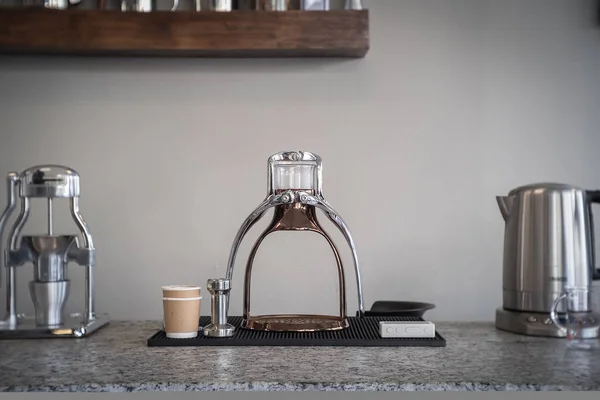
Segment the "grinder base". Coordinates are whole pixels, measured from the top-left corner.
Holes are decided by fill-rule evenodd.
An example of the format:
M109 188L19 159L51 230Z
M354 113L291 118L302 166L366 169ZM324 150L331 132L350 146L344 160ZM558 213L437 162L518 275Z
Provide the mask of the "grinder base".
M254 330L269 331L296 332L305 332L332 331L344 329L349 326L347 318L342 318L338 316L316 315L263 315L259 316L253 316L246 318L242 321L241 328Z
M550 317L550 313L542 313L518 311L510 311L500 307L496 309L496 328L500 330L530 336L564 338L566 337L566 333L553 323ZM583 330L584 338L595 338L600 337L600 315L591 312L590 316L589 327ZM559 318L564 324L564 315Z
M17 339L67 338L80 338L88 336L103 327L109 323L109 318L107 314L96 315L96 319L86 323L83 314L75 313L65 317L64 323L59 327L45 327L36 325L36 321L34 316L30 316L18 315L16 325L5 324L0 321L0 340Z

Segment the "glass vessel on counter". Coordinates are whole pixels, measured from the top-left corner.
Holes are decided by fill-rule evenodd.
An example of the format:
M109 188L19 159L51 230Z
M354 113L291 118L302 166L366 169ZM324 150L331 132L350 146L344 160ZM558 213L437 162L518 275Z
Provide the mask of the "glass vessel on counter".
M596 325L596 330L598 325L592 313L595 292L593 287L585 288L571 287L573 288L566 288L566 291L554 301L552 308L551 315L552 322L566 333L566 338L568 347L574 349L595 349L600 348L600 338L598 338L597 332L591 332L586 328ZM561 302L566 302L565 312L560 317L557 311Z

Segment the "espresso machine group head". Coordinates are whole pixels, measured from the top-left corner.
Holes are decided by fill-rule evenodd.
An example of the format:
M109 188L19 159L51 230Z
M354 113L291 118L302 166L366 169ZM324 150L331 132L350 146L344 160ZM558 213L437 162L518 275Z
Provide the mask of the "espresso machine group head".
M3 249L2 265L6 271L6 316L0 323L0 339L15 338L76 337L86 336L107 324L108 320L107 315L99 316L95 314L93 269L95 262L95 250L93 240L88 227L79 212L80 180L78 173L70 168L57 165L34 166L20 173L10 172L7 177L8 204L0 219L0 249ZM86 268L85 279L85 308L83 313L65 314L65 306L69 296L71 283L68 277L67 265L70 261ZM35 316L28 316L17 312L16 295L16 268L27 263L33 263L33 278L29 283L29 289L35 312ZM82 246L77 234L59 235L55 234L53 228L53 199L69 199L70 212L82 238ZM47 234L21 236L21 232L29 217L32 198L47 199ZM4 229L10 216L16 207L18 196L20 199L21 209L4 243Z
M272 155L268 161L268 192L266 197L241 225L235 238L230 253L226 277L228 281L232 279L237 252L244 237L255 223L262 218L270 208L274 209L273 218L270 224L256 241L250 252L244 276L244 295L242 328L263 331L313 332L346 329L349 325L346 309L345 286L345 273L339 252L334 242L322 227L317 218L317 209L321 210L341 232L350 248L354 265L358 299L357 317L364 317L364 305L360 269L355 244L347 226L340 216L324 198L322 188L322 158L314 153L302 151L287 151ZM263 240L272 233L281 231L306 231L318 233L328 242L337 263L339 294L339 315L298 315L294 314L272 315L250 315L250 300L251 276L254 258Z

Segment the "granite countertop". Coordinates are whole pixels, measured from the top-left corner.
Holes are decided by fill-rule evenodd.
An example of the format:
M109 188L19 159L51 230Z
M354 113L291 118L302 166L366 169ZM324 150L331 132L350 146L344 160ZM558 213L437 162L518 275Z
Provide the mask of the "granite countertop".
M447 339L447 346L442 348L240 347L146 347L146 340L162 326L160 322L113 322L86 339L61 339L0 341L0 391L131 391L260 390L345 390L349 391L394 390L600 390L600 350L576 351L566 349L565 340L529 337L497 331L492 323L436 323L436 329Z

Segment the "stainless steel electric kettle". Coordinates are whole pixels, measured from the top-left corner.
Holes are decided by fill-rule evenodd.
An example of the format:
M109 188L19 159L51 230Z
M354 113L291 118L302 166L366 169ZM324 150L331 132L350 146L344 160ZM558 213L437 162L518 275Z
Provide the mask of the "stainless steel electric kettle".
M535 336L564 337L566 331L552 321L551 314L555 302L570 288L584 289L586 294L591 287L592 281L600 279L600 271L595 268L594 229L591 204L600 202L600 191L592 191L557 183L537 183L512 189L507 196L498 196L497 201L505 223L503 262L503 306L496 310L496 327L501 330ZM592 308L591 295L578 302L579 311L587 314L586 337L598 337L600 316ZM557 307L559 317L565 313L564 304Z

